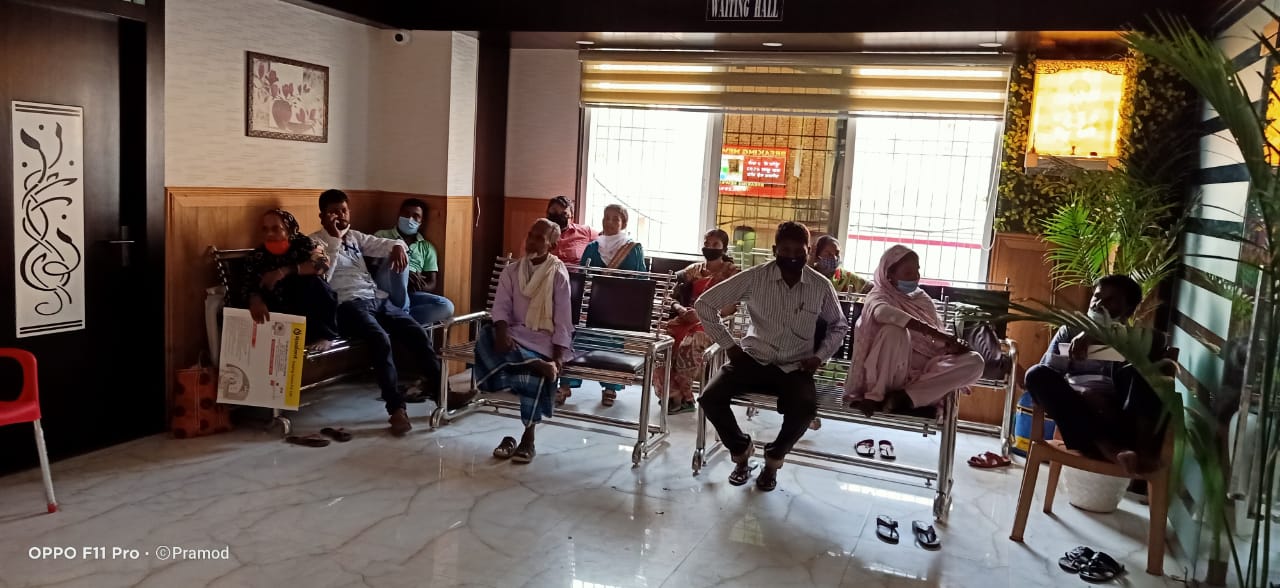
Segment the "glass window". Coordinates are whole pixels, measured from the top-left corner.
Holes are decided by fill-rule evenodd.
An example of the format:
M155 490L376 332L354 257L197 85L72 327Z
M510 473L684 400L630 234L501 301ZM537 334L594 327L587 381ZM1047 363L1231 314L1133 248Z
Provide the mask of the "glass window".
M985 281L986 240L992 221L992 183L1000 121L980 119L909 117L855 117L848 233L843 255L845 268L862 273L873 273L884 250L898 243L915 249L921 257L922 279L943 281Z
M708 134L712 115L707 113L658 110L590 107L587 119L585 193L582 222L598 229L605 206L617 203L629 210L629 234L648 251L695 251L700 248L707 172Z

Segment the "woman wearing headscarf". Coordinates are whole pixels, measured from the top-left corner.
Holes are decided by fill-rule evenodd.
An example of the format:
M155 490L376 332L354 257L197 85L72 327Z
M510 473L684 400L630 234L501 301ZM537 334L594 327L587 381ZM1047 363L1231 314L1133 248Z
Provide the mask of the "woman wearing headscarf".
M602 231L596 239L586 246L580 262L580 266L643 272L648 270L645 261L643 248L638 242L634 241L626 231L629 216L626 208L616 203L604 207L602 223ZM572 390L582 387L582 379L565 378L561 380L556 399L557 405L562 405L572 394ZM619 392L626 387L619 384L601 383L602 391L601 401L603 406L608 407L613 405ZM615 343L618 350L622 350L622 342L618 339Z
M874 282L855 330L851 369L846 379L844 400L847 404L860 407L868 416L879 410L898 412L935 405L953 391L964 389L977 382L983 371L984 363L980 355L972 351L964 341L943 331L943 323L930 296L918 287L920 264L918 254L906 247L897 244L883 254L875 273Z
M337 297L324 278L329 262L322 247L300 231L300 227L293 214L281 209L275 209L263 214L261 222L262 243L249 254L244 265L240 301L247 305L255 321L260 323L268 320L270 311L307 317L306 339L310 348L322 350L329 347L331 340L337 338L336 319Z
M837 292L862 292L866 286L865 280L853 273L842 268L840 262L840 250L838 240L829 234L819 237L811 252L810 266L829 279L832 283Z

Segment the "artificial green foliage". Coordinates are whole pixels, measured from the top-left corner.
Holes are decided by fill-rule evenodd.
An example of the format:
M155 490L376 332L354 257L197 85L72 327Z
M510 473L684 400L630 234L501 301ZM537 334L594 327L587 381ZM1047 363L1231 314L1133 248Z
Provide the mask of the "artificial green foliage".
M1142 170L1141 178L1149 184L1174 186L1179 189L1185 170L1191 169L1188 158L1195 153L1189 148L1195 102L1191 100L1192 90L1171 67L1131 50L1124 59L1128 71L1125 95L1122 101L1118 148L1121 167L1131 171ZM1042 235L1045 223L1063 207L1073 204L1072 187L1057 174L1026 174L1025 158L1030 140L1030 122L1036 55L1028 55L1014 66L1010 80L994 225L997 231ZM1170 202L1182 202L1182 193L1170 193Z

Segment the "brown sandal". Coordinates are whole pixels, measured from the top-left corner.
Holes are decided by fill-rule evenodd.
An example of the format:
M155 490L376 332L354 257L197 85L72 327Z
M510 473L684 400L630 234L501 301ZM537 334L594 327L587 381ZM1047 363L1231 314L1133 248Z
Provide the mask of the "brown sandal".
M995 453L989 451L969 458L968 465L978 469L993 469L1010 466L1012 462L1007 458Z
M512 457L517 446L517 442L515 438L510 436L507 436L502 439L500 443L493 451L493 456L498 459L508 459Z
M614 404L617 396L616 391L605 389L602 392L602 397L601 404L605 407L612 407Z
M564 405L566 401L572 394L571 389L565 388L561 388L557 390L555 401L555 406L559 407Z

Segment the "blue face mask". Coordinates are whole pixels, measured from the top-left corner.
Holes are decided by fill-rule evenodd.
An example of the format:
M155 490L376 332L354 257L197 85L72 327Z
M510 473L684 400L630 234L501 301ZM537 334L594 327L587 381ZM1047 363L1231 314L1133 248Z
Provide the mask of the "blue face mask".
M895 285L899 291L905 294L910 294L918 289L918 281L898 280Z
M411 235L417 234L420 228L420 222L407 217L400 217L398 220L398 229L402 234Z

